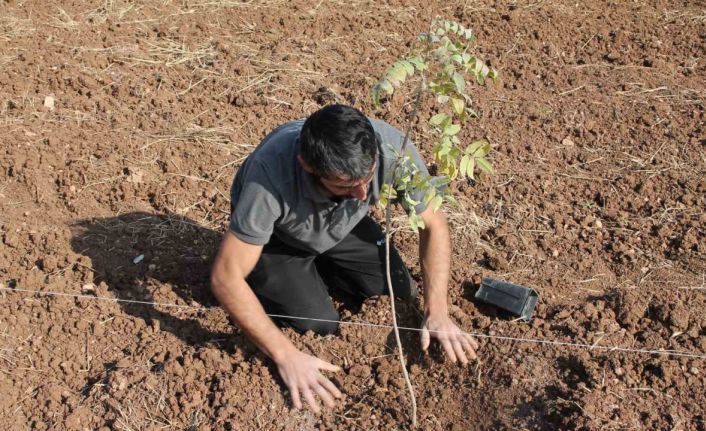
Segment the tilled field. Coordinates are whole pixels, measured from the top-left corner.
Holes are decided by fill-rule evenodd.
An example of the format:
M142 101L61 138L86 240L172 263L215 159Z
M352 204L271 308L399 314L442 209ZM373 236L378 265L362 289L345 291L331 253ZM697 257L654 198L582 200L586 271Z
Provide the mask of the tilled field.
M404 332L403 339L418 400L420 429L459 430L482 429L706 429L706 118L706 19L704 2L650 1L613 2L523 1L500 2L246 1L215 0L138 2L120 0L53 2L11 0L0 3L0 428L10 430L405 429L409 426L408 401L389 329L344 324L336 337L291 336L297 345L345 369L333 378L346 395L341 405L320 415L293 410L274 366L231 325L209 292L208 272L229 215L228 189L240 162L271 128L333 102L350 103L367 113L402 127L408 106L396 98L382 111L370 106L370 87L388 64L407 53L409 43L437 15L460 21L475 30L478 54L501 73L498 82L471 89L478 114L461 135L463 139L489 138L496 175L455 185L461 206L449 209L454 248L450 301L454 318L469 332L480 334L479 361L465 368L445 362L438 351L423 355L415 332ZM531 323L518 322L470 300L484 275L536 287L542 297ZM367 301L361 311L343 313L345 321L389 324L388 298ZM404 258L419 278L415 236L403 230L395 238ZM420 326L419 306L399 305L402 326ZM606 350L606 346L643 350L691 352L694 357ZM414 138L423 154L430 155L429 131L421 127ZM498 337L584 344L593 348L541 344ZM20 290L84 294L86 298L32 294ZM162 304L118 303L90 298L105 297Z

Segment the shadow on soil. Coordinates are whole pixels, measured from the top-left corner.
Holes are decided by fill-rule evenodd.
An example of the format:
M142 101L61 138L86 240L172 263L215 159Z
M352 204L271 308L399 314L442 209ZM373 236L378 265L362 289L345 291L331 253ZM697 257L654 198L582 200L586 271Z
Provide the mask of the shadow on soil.
M210 291L209 282L210 267L218 249L221 235L217 232L200 226L188 219L177 215L159 215L137 212L116 217L81 220L72 225L73 238L71 242L73 250L90 258L94 272L94 284L105 282L116 298L152 302L165 302L207 307L213 307L218 305ZM158 321L160 329L171 332L188 344L195 345L214 342L231 350L236 347L231 343L242 344L241 336L212 331L202 326L205 311L192 311L184 313L171 308L160 307L164 312L148 304L120 303L125 312L148 322ZM154 292L159 292L161 297L172 297L171 301L155 300ZM138 263L134 263L137 256L144 256ZM172 292L185 302L176 301Z

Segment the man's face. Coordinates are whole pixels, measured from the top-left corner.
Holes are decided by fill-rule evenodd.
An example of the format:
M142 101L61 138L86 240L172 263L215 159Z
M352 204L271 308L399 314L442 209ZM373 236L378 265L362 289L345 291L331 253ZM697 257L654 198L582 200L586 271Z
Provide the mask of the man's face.
M362 201L366 200L371 183L375 175L377 164L376 162L369 173L365 178L353 181L343 178L329 178L317 177L319 183L328 191L333 195L337 197L352 197Z

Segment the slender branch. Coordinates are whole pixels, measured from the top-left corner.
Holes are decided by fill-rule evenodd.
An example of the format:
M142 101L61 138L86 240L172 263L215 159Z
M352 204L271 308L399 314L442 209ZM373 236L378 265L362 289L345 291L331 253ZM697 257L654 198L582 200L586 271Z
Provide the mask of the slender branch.
M397 323L394 291L392 286L390 264L390 248L391 204L393 187L396 181L397 173L397 168L403 159L404 152L409 141L412 126L418 115L419 108L424 87L425 75L422 73L422 82L417 91L414 108L412 113L408 120L400 154L396 160L392 170L391 181L388 188L387 204L385 212L385 241L386 263L386 275L390 299L392 314L393 331L395 335L402 370L407 387L410 395L412 407L412 423L413 427L417 427L417 406L414 391L407 369Z

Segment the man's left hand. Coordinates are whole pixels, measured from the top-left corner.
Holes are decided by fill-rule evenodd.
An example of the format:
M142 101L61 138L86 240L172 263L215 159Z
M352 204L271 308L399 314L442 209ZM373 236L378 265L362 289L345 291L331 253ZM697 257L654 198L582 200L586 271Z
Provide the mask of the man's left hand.
M449 358L454 362L460 361L465 366L468 362L468 358L474 361L477 357L475 350L479 345L471 335L463 333L451 320L445 313L439 315L427 315L422 325L421 344L422 349L426 351L430 344L430 339L432 336L438 339Z

